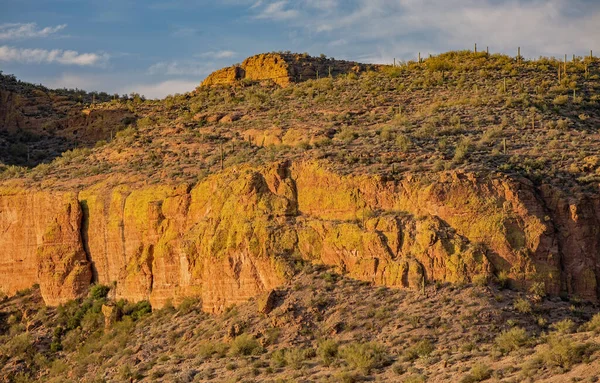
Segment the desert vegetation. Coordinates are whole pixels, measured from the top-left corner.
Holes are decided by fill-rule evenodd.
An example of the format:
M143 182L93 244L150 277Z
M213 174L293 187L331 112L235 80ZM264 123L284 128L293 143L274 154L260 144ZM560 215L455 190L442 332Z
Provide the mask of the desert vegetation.
M0 356L4 381L25 382L37 381L56 382L162 381L167 382L334 382L387 381L409 382L444 381L453 382L594 381L600 377L600 316L592 305L552 298L539 299L530 313L515 310L515 302L536 298L529 294L503 289L496 285L430 286L423 293L383 288L346 278L327 268L306 265L290 283L278 290L278 299L270 311L261 313L260 298L231 308L216 316L203 313L197 300L187 299L176 307L171 305L152 312L145 300L136 304L111 300L110 287L94 285L86 298L53 308L43 306L36 287L0 302ZM106 306L114 307L119 314L107 323Z

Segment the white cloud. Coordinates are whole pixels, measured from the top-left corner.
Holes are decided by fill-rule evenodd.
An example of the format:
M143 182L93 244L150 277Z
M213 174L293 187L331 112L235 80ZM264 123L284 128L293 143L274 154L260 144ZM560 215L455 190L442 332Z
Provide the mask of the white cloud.
M196 55L196 57L206 58L213 59L223 59L232 58L236 56L237 54L236 52L229 50L222 50L220 51L212 51L206 52Z
M419 51L424 54L441 52L456 49L470 49L476 41L483 50L488 45L491 51L515 54L518 46L526 57L535 57L542 55L583 54L591 49L600 50L600 3L587 0L350 0L305 0L296 2L280 1L263 1L257 8L258 18L284 21L290 28L304 32L304 44L315 50L332 47L342 40L353 42L341 52L330 52L337 55L354 56L366 55L371 59L381 58L385 62L398 58L414 58Z
M262 19L285 20L292 19L298 17L301 13L297 10L288 8L288 1L278 1L273 3L269 4L260 11L255 17L258 19ZM259 8L262 4L258 4Z
M143 84L134 84L125 86L118 90L118 93L123 94L130 94L132 91L143 95L148 98L163 98L168 95L178 93L182 94L193 90L200 85L200 81L176 80L167 80L159 83Z
M204 76L210 73L216 69L214 65L207 63L184 60L185 61L159 62L149 67L147 73L151 75L187 76Z
M0 40L20 39L31 38L47 37L52 34L54 34L68 26L65 24L59 25L52 27L38 28L37 23L6 23L4 24L0 24Z
M195 28L189 27L178 27L170 34L172 35L170 36L183 38L195 36L199 34L199 30Z
M108 54L86 53L79 53L75 51L56 49L52 50L38 49L27 49L8 46L0 46L0 61L8 62L50 64L54 63L66 65L91 66L105 65L109 58Z

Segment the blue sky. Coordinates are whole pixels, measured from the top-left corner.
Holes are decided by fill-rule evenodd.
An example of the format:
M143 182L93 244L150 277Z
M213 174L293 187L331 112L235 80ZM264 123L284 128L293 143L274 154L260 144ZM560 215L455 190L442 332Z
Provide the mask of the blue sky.
M245 57L261 52L287 50L366 62L389 63L394 59L413 59L419 53L438 53L455 49L471 49L476 41L483 50L488 45L491 51L515 54L517 47L528 57L589 54L590 48L600 53L600 1L594 0L278 0L145 0L0 0L0 71L17 75L20 79L53 87L64 87L122 93L138 92L152 98L192 90L210 71L242 61Z

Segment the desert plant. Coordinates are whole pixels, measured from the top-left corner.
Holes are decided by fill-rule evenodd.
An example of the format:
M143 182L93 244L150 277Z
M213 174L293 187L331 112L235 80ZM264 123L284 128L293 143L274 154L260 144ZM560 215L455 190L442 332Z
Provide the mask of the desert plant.
M340 349L340 355L349 366L369 374L372 369L384 367L390 360L390 359L386 350L382 345L370 342L368 343L351 343L345 346Z
M550 326L552 328L557 332L563 334L568 334L572 333L575 329L576 326L574 322L570 319L565 319L563 320L555 323Z
M599 348L597 345L590 343L578 343L566 337L558 335L554 335L549 337L546 344L542 346L540 350L536 353L536 359L542 361L545 366L549 368L559 367L565 369L569 369L574 365L582 362L586 356L588 356Z
M496 337L495 342L499 348L501 352L506 353L519 349L527 343L529 339L526 330L520 327L515 327L511 329L504 331Z
M492 374L492 370L486 365L481 363L476 363L471 369L469 373L461 379L460 383L473 383L480 382L486 380L490 378Z
M90 298L97 300L106 298L110 290L110 287L103 285L100 284L96 284L90 287L89 294Z
M319 343L317 350L317 354L322 361L323 365L328 366L335 361L338 356L339 347L338 343L333 340L324 340Z
M234 339L231 344L230 348L229 353L234 356L246 356L259 354L263 351L262 347L254 337L248 334L241 334Z
M593 316L591 320L582 326L582 329L586 331L591 331L599 335L600 331L600 313L598 313Z
M513 305L515 309L519 312L524 314L528 314L532 312L532 308L531 304L528 300L524 299L517 299L514 303Z

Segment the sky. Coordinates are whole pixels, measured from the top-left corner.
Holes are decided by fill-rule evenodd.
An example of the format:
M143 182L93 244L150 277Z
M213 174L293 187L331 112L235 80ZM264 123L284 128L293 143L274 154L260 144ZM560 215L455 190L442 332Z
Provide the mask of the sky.
M459 49L472 49L475 42L482 49L516 55L517 47L521 47L522 55L531 58L542 56L587 55L592 49L600 55L600 0L211 0L0 0L0 72L16 75L21 80L45 85L51 88L75 88L125 94L136 92L151 98L192 91L212 70L242 62L248 56L269 51L289 51L373 63L390 63L394 60L412 60L421 52L424 56Z

